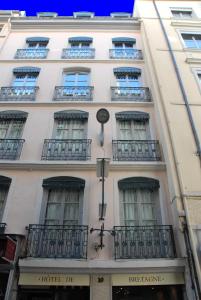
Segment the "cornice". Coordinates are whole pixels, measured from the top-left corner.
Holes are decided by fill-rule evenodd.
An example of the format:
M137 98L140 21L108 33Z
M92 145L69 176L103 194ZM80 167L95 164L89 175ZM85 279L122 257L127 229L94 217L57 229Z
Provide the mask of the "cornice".
M171 25L175 27L187 27L192 28L192 27L196 28L201 27L201 23L199 19L195 19L197 20L179 20L177 21L175 20L171 22Z
M132 18L130 19L118 20L110 18L96 18L88 20L84 20L69 18L65 18L59 17L61 18L46 19L42 19L27 17L29 18L11 18L11 29L19 29L23 30L38 29L44 30L45 29L84 29L90 28L97 29L108 29L129 30L140 29L140 20Z
M111 58L105 59L62 59L63 58L57 59L47 59L49 58L43 59L17 59L13 58L11 59L0 59L0 63L30 63L31 61L32 65L34 63L38 64L39 63L45 63L47 66L47 63L71 63L77 63L75 64L82 63L87 63L85 64L94 63L100 63L115 64L113 65L120 64L143 64L145 60L141 59L109 59Z
M45 171L45 170L58 171L96 171L96 162L81 162L83 163L65 161L61 162L56 162L42 161L38 162L24 161L19 161L15 162L11 161L0 162L0 170L11 170L36 171L40 170ZM164 162L120 162L116 163L111 161L109 169L111 171L166 171L166 166Z
M0 101L0 108L3 107L62 107L80 107L84 106L89 107L103 107L101 106L108 107L128 107L132 106L133 107L152 107L154 106L154 102L142 102L122 101L113 101L109 102L97 101L51 101L47 100L47 101L40 102L34 101L27 102L19 101L11 101L13 102L4 101L6 102Z

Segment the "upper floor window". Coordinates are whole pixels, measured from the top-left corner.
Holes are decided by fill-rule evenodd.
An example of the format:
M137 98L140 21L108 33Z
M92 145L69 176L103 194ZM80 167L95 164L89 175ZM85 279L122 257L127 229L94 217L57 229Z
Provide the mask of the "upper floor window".
M5 204L6 204L6 200L9 188L11 183L11 179L7 177L3 176L0 176L0 223L2 220L3 215Z
M122 18L120 19L130 18L131 16L131 14L130 13L122 12L114 12L110 14L112 18Z
M41 18L45 18L50 19L48 18L53 18L57 17L58 14L55 12L39 12L38 14L37 12L37 17Z
M47 45L49 41L49 38L41 37L30 37L32 38L28 38L27 37L26 42L28 46L28 48L36 49L39 48L46 48Z
M46 225L75 225L82 224L82 210L83 196L85 181L81 179L72 177L55 177L43 180L43 187L49 192L45 200L46 204L46 208L44 211L43 220Z
M201 49L201 33L182 33L181 35L184 41L186 47L189 48L194 48Z
M48 51L49 49L46 48L49 41L49 38L43 37L31 37L26 39L27 48L23 49L17 49L17 51L15 57L15 58L20 59L39 59L39 58L43 59L47 57Z
M87 37L83 36L81 37L75 36L77 37L72 37L68 39L70 46L69 48L63 49L62 58L73 58L77 59L82 58L94 58L95 54L95 49L93 48L91 48L91 43L92 45L93 40L91 37Z
M25 122L27 117L27 113L18 111L5 111L0 113L0 159L18 159L21 152L24 140L21 139Z
M153 179L149 178L139 177L126 178L128 179L120 180L118 183L120 191L121 223L126 226L146 226L155 225L160 223L160 217L158 198L158 194L159 184L158 180Z
M74 18L83 19L89 19L94 17L94 13L92 12L74 12L73 14Z
M85 87L89 85L89 73L85 72L81 72L77 71L79 72L74 72L64 73L63 80L63 84L64 86L75 87Z
M174 18L179 18L183 19L181 18L187 19L185 18L190 19L193 17L192 9L188 9L182 8L181 9L177 8L171 8L171 12Z
M116 77L116 81L117 85L119 88L119 90L128 90L125 88L133 88L140 87L141 84L140 81L141 70L137 68L127 67L119 67L121 68L116 68L114 69L114 73Z
M127 38L122 37L118 38L114 38L112 39L113 47L116 48L133 48L136 43L136 39L132 38Z

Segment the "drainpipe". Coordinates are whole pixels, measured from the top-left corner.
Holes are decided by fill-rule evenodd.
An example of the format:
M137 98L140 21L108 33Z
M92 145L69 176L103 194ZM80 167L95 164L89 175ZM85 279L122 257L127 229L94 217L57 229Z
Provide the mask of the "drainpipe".
M197 283L195 287L196 297L198 300L201 299L201 289L200 291L201 283L201 272L199 266L199 262L197 254L196 246L194 242L194 234L192 229L190 225L190 218L187 205L187 200L183 194L183 190L181 185L179 172L177 164L175 164L177 176L178 183L180 191L181 198L185 213L186 223L187 228L185 240L187 250L188 254L191 253L193 254L193 258L195 263L193 265L189 264L189 269L193 268L195 279L195 283ZM167 44L170 55L175 71L178 81L187 112L187 113L193 134L195 141L197 149L197 154L201 160L201 148L199 138L195 126L188 100L177 64L172 48L170 43L164 26L159 12L156 4L154 0L153 0L153 4L165 39ZM173 150L174 159L176 163L175 154ZM174 146L173 149L174 150Z

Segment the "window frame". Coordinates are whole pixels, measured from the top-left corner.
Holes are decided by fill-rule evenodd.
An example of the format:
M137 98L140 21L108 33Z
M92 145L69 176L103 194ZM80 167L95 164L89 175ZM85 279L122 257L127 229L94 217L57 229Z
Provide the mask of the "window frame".
M27 87L34 87L32 88L36 87L37 80L39 75L39 73L33 73L29 72L31 73L23 73L20 75L20 73L18 74L13 74L13 76L12 80L11 85L13 88L22 87L26 88ZM25 84L16 86L15 87L14 83L17 78L18 75L19 75L19 76L25 75L24 79L25 78L26 79L22 82L25 83L26 83L28 78L28 75L29 77L32 73L32 75L35 74L35 79L36 77L35 81L35 85L23 85Z
M2 203L3 203L2 206L2 210L0 210L0 222L2 222L5 209L8 197L9 190L10 186L6 188L1 188L0 186L0 193L4 191L5 189L5 195L4 199Z
M56 138L57 128L58 128L58 124L61 120L59 120L55 119L54 121L54 125L52 135L52 139L58 139L59 141L59 138ZM81 139L87 139L87 132L88 132L87 128L88 120L81 120L83 123L83 138ZM72 127L72 124L71 123L70 126L71 136L73 131ZM73 121L73 119L70 119L68 120L70 124L70 122L71 121ZM67 138L69 139L73 139L72 136L71 138ZM67 121L66 120L63 120L63 121Z
M185 43L185 40L182 35L184 34L195 35L200 35L200 42L201 40L201 31L187 31L181 30L183 31L179 31L180 40L181 40L184 50L189 51L201 51L201 46L200 48L196 47L187 47Z
M12 131L12 127L15 121L16 122L22 122L19 124L22 124L21 129L20 136L16 138L18 139L21 139L22 137L25 124L26 121L22 120L18 120L13 119L9 120L3 120L3 122L6 121L4 122L8 121L7 122L9 121L9 123L7 131L5 137L2 139L13 139L10 137L9 136ZM1 125L1 121L0 119L0 123Z
M177 19L181 20L180 19L190 20L196 17L195 16L193 9L189 7L170 7L170 11L172 16L172 18ZM182 11L183 12L188 12L190 13L190 17L189 18L184 16L182 16ZM179 16L178 17L173 15L174 10L176 12L178 12L176 11L181 12L181 15Z
M132 139L131 137L130 141L135 140L137 140L133 138L134 136L135 128L134 123L137 122L141 122L139 121L137 121L133 119L134 120L116 120L117 126L117 139L121 140L123 139L120 139L120 123L126 121L131 122L131 133ZM151 134L150 130L149 121L142 121L140 121L146 123L145 124L146 137L146 141L147 140L151 139Z

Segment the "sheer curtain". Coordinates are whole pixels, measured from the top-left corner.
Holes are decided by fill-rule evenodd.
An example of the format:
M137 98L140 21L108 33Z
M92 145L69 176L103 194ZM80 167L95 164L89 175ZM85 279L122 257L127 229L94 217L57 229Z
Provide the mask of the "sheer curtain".
M80 212L80 193L78 190L62 189L55 189L57 190L53 190L49 191L49 193L46 211L45 218L45 224L50 225L75 225L79 224Z
M148 189L129 189L127 190L123 190L122 193L122 202L121 204L122 208L121 210L123 215L122 216L122 220L125 225L129 226L133 226L154 225L157 223L156 210L156 200L155 193Z
M7 189L0 189L0 221L2 220L3 212L3 211L5 204L7 193L8 192Z

